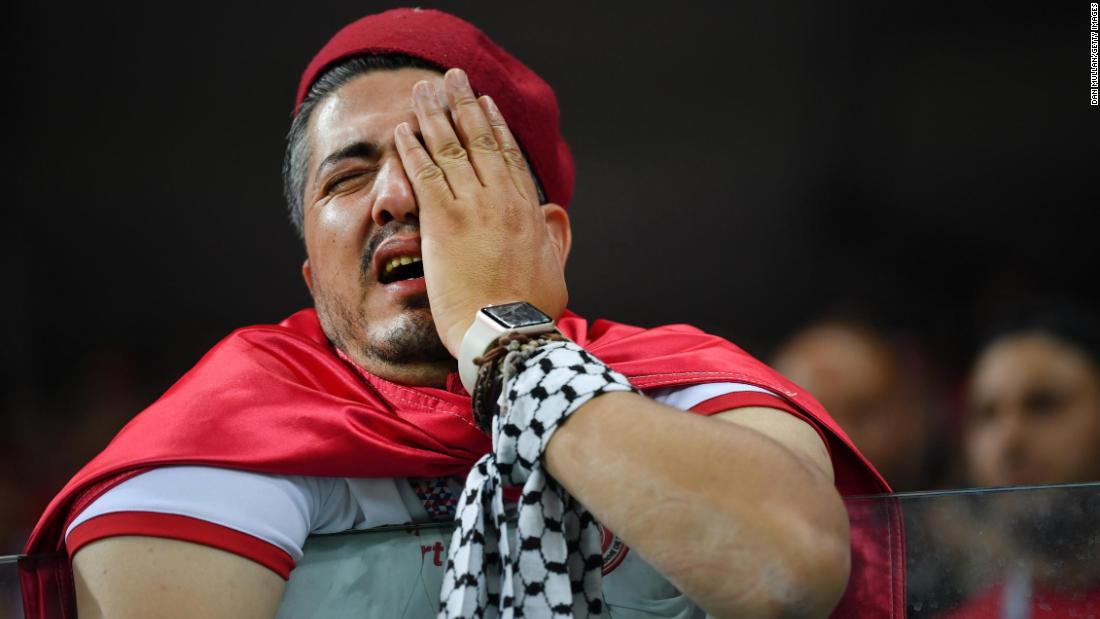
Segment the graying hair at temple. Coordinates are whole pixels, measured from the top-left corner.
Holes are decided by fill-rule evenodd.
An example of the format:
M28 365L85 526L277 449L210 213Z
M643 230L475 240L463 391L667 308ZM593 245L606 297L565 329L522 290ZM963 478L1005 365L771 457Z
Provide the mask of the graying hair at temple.
M289 211L290 218L300 237L304 237L304 215L303 202L308 163L310 159L309 141L307 135L307 128L314 109L327 96L360 75L379 70L394 70L404 68L417 68L441 72L440 68L423 60L405 55L390 54L388 55L358 56L341 62L331 67L314 82L293 119L287 138L287 147L284 158L283 169L284 194Z

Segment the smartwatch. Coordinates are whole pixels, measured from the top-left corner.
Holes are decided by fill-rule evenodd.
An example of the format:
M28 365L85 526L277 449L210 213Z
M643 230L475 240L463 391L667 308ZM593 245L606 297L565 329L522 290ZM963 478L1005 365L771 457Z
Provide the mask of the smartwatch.
M537 334L556 331L553 319L529 303L523 301L484 307L477 312L474 322L466 332L460 345L458 365L461 382L468 393L473 393L479 369L473 360L484 354L498 338L508 333Z

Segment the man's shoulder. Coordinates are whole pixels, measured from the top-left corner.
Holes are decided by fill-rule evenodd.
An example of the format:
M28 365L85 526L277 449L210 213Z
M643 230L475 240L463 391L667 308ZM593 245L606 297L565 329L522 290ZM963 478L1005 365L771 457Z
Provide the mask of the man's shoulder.
M332 375L343 375L346 369L325 336L314 309L310 308L299 311L278 323L254 324L236 328L210 348L196 363L164 396L169 396L177 389L214 391L209 396L218 399L217 393L227 384L266 384L273 380L284 379L305 384L328 383Z
M558 322L559 327L566 335L588 341L600 340L605 341L611 341L634 336L650 334L680 334L688 336L695 336L716 337L695 326L684 323L671 323L647 327L635 325L607 318L596 318L590 320L577 314L567 310L565 314Z
M744 382L787 394L792 391L791 385L776 372L728 340L688 324L677 323L651 327L640 327L604 319L589 322L573 313L559 321L559 327L565 335L626 376L640 389L681 386L711 382Z
M258 339L287 340L294 340L328 347L328 341L325 335L316 312L314 308L304 308L276 323L259 323L241 326L234 329L212 348L212 352L228 342L244 341L253 342Z

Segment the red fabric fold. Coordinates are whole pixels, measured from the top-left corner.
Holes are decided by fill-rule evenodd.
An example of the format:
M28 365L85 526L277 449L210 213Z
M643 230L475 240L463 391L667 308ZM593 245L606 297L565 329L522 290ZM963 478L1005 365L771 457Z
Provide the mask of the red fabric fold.
M80 470L49 505L27 543L26 553L47 553L62 550L64 526L75 502L89 488L126 472L164 465L208 465L275 474L347 477L427 477L465 474L476 459L489 450L491 441L472 422L469 398L456 380L447 380L449 389L403 386L366 373L339 358L325 338L313 309L306 309L277 324L240 328L221 341L155 403L133 419L97 457ZM817 424L827 437L840 492L848 496L889 492L888 486L813 397L729 342L683 324L647 330L602 320L591 323L569 312L558 323L563 333L644 389L723 381L743 382L771 390ZM887 578L905 558L892 551L854 546L853 580ZM883 593L869 594L870 588L856 588L865 593L854 603L884 609L897 605ZM855 535L862 546L878 543Z
M75 619L77 615L76 610L75 589L72 572L67 556L63 554L52 554L48 555L24 556L18 559L18 567L23 608L25 617L39 619Z

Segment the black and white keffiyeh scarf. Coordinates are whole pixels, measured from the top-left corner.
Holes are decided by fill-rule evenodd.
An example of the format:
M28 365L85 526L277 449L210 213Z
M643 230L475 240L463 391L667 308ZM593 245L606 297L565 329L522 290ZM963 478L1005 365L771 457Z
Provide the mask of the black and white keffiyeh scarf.
M441 594L440 619L539 617L596 617L603 616L601 535L598 524L587 510L547 475L540 460L553 433L572 412L594 397L608 392L635 391L627 380L571 341L554 341L536 348L533 353L517 349L505 356L499 410L492 420L493 451L481 458L471 470L458 505L455 531L450 545ZM503 485L522 485L514 545L510 537L503 497Z

